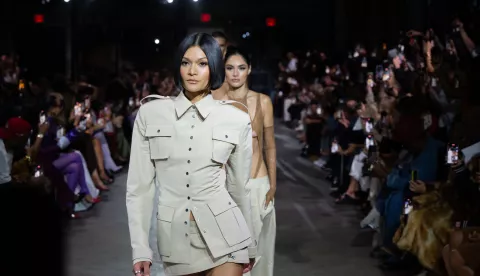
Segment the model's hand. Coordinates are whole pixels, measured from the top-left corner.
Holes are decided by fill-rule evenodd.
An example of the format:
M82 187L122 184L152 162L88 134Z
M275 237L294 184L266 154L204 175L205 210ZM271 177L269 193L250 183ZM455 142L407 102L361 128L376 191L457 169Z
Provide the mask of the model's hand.
M244 268L243 272L244 274L250 272L252 269L254 265L255 261L255 259L254 258L250 258L250 262L248 264L244 264Z
M151 262L147 261L142 261L134 264L133 271L134 275L137 276L150 276L150 270Z
M266 210L269 205L271 201L272 202L273 202L275 195L276 191L276 187L270 187L270 188L266 195L265 205L264 207Z

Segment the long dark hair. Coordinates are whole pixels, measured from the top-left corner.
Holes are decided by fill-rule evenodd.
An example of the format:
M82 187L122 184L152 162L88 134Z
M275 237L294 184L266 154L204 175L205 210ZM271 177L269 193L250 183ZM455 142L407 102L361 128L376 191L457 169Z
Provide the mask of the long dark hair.
M242 57L244 59L248 66L251 66L251 59L247 52L240 48L233 46L229 46L227 49L225 57L225 63L231 56L236 55L238 55Z

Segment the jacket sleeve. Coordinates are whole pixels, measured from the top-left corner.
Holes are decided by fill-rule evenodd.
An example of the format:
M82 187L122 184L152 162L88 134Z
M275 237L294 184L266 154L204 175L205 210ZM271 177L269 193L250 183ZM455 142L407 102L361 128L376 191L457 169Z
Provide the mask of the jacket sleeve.
M129 227L131 243L133 254L133 264L142 261L148 261L152 262L153 257L153 253L149 246L149 232L151 224L151 217L153 210L155 187L154 181L155 177L155 169L154 164L150 157L149 143L148 139L144 136L146 125L144 116L139 112L136 118L133 129L130 162L128 174L126 200Z
M252 130L250 120L248 119L241 131L238 144L230 156L226 166L226 185L229 193L240 209L248 225L252 239L252 244L248 247L249 257L254 259L256 256L256 249L257 241L254 240L251 210L250 197L246 189L246 186L249 180L250 176L252 154L253 150L252 145Z

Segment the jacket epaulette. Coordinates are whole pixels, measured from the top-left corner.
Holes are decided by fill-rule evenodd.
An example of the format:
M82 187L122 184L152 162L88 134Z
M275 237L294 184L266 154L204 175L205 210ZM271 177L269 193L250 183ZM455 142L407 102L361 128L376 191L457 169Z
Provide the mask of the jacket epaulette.
M143 105L143 101L146 99L150 98L151 99L163 99L161 100L168 99L172 99L168 96L154 95L149 95L140 100L140 105Z

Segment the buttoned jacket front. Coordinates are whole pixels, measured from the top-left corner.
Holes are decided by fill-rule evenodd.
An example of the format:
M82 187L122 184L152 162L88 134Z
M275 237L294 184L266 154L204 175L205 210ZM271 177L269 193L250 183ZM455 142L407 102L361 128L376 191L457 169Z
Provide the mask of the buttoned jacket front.
M215 101L210 94L194 105L181 93L178 97L155 100L142 105L138 112L133 131L131 156L127 184L127 208L134 263L146 260L152 261L152 253L148 240L154 201L155 189L159 189L157 220L159 252L163 261L173 263L190 263L190 213L191 211L209 250L213 257L217 258L244 248L248 247L250 257L255 257L256 242L251 239L252 228L249 196L245 188L250 175L252 148L250 119L248 114L225 102ZM226 171L226 181L222 174L224 164Z

